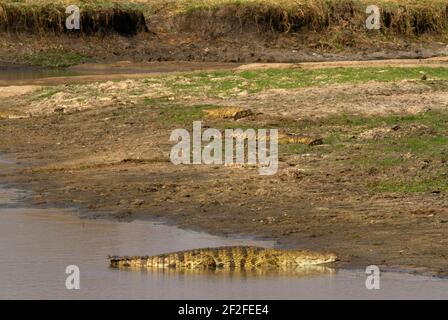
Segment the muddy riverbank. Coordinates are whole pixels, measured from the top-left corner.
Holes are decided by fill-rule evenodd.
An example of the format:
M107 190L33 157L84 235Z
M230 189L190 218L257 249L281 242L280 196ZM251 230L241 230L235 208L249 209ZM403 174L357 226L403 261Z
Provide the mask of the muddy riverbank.
M102 81L97 77L93 83L59 83L43 87L21 86L1 88L0 151L16 160L21 167L0 173L0 179L12 186L33 191L26 200L38 207L77 207L84 217L131 221L154 216L184 228L209 231L214 234L227 235L243 234L277 241L282 246L336 251L341 258L339 265L364 267L372 263L386 269L397 269L446 277L448 201L446 177L447 97L447 78L443 62L436 66L421 66L418 62L412 66L377 65L373 67L341 65L336 68L303 68L292 65L278 69L240 67L230 70L148 75L138 79L127 79L126 75L119 81ZM221 129L228 127L274 127L283 132L293 131L324 138L324 145L311 147L294 145L281 148L279 172L271 177L259 177L257 168L241 166L175 166L169 160L171 130L179 127L190 129L193 120L202 120L204 125ZM252 109L255 115L239 120L208 120L203 117L203 109L234 105Z
M76 38L47 35L43 38L25 34L2 34L0 41L0 64L35 65L54 67L65 67L82 63L108 63L127 60L138 63L173 61L215 62L228 63L287 63L386 59L422 59L446 55L448 42L434 41L429 40L415 43L405 41L368 44L361 48L341 45L337 48L315 45L320 39L319 35L307 34L316 38L308 40L296 35L289 35L241 34L236 38L232 35L216 39L194 33L168 33L162 32L156 36L152 35L140 35L130 38L111 35L103 38L91 37Z
M278 274L257 274L230 272L139 272L114 269L108 266L107 255L116 254L146 255L208 246L243 245L273 246L273 242L231 238L221 238L202 233L182 230L153 221L137 221L126 223L107 220L89 220L77 218L75 210L28 208L22 201L23 193L18 190L0 188L0 230L2 271L0 275L0 298L5 299L284 299L443 299L447 297L448 280L386 272L381 273L381 290L367 290L364 285L366 277L363 270L339 270L324 268L292 275ZM80 272L80 290L66 290L66 267L76 265Z

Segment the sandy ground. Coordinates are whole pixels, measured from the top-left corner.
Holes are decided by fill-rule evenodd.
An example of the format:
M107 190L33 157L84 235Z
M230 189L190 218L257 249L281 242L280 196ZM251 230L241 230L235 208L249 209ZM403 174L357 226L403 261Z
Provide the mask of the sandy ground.
M39 86L27 85L23 86L9 86L5 87L0 90L0 98L16 97L22 95L32 92L40 88Z
M0 151L19 162L19 169L1 173L0 178L11 185L32 189L31 204L43 206L78 207L84 217L105 217L126 220L160 217L181 227L205 230L218 234L240 234L277 240L286 247L300 247L335 251L341 258L340 266L365 266L371 264L447 277L448 237L448 199L445 192L371 193L363 182L377 179L389 173L372 165L366 169L357 168L351 161L366 154L362 142L380 135L395 134L389 127L366 128L361 132L325 122L327 118L338 114L380 116L391 114L419 114L432 110L446 110L448 105L448 84L444 81L428 83L413 81L332 85L290 90L269 90L252 94L238 93L224 99L199 94L192 96L178 96L164 87L137 79L58 85L56 94L37 99L42 88L29 86L0 88L1 101L0 110L3 114L24 115L23 119L9 119L5 115L0 122ZM168 136L178 124L163 120L164 106L142 104L142 99L152 99L165 96L169 102L191 104L237 105L251 108L256 115L239 121L235 125L281 126L293 120L300 126L308 122L323 121L322 125L312 126L310 134L324 136L333 130L356 139L340 150L326 152L328 145L316 146L304 153L285 152L280 154L280 167L276 176L260 177L256 167L236 166L175 166L168 160L171 147ZM416 159L396 175L411 176L422 164ZM377 65L396 63L401 65L422 64L414 61L383 62ZM446 163L434 162L427 165L433 169L445 167ZM403 126L400 130L405 134L421 128ZM445 64L445 58L426 63ZM264 68L262 64L237 68ZM222 125L213 121L204 123L211 126ZM335 64L341 67L360 63Z

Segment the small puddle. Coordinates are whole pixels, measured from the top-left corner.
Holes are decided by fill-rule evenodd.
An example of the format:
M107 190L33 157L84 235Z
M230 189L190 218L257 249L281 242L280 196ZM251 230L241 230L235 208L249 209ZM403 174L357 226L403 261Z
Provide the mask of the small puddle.
M75 71L71 71L62 69L50 69L30 67L0 67L0 81L5 82L11 82L12 85L16 81L32 80L37 79L51 77L58 77L73 76L80 75L80 73Z
M122 62L108 63L103 64L95 63L88 63L71 67L64 69L57 69L22 66L0 66L0 86L27 85L54 85L99 81L117 80L139 78L143 78L149 74L196 71L207 70L223 70L235 68L241 65L236 63L190 62L158 62L134 63L123 61Z

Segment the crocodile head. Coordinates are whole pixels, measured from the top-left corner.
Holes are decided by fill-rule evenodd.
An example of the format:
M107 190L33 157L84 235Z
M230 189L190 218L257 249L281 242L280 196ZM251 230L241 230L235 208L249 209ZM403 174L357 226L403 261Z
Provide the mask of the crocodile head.
M337 257L335 254L328 252L321 252L303 251L300 251L293 253L293 258L295 262L298 266L315 265L317 265L329 263L337 261Z

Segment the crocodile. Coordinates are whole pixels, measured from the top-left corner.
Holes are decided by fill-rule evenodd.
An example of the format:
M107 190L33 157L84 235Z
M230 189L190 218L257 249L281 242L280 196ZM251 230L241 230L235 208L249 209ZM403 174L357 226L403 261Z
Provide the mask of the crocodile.
M231 119L236 120L251 116L253 115L253 114L252 110L238 107L221 107L223 108L213 109L207 109L203 110L203 114L204 113L206 118L211 119Z
M223 247L195 249L152 256L137 256L129 257L109 256L110 266L118 268L145 269L166 269L193 270L202 269L217 270L221 269L234 270L240 270L273 269L284 270L316 266L333 262L337 260L337 256L332 253L322 253L304 250L286 250L266 248L250 246L229 246Z

